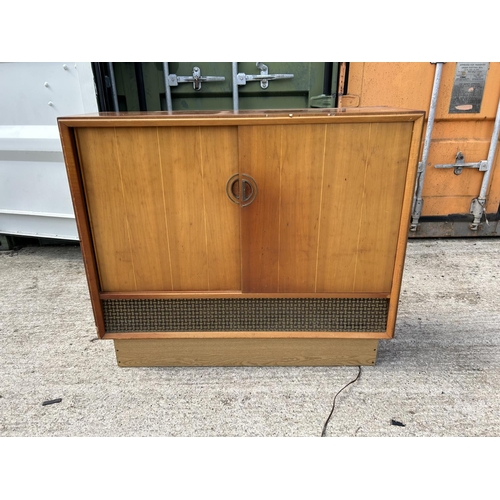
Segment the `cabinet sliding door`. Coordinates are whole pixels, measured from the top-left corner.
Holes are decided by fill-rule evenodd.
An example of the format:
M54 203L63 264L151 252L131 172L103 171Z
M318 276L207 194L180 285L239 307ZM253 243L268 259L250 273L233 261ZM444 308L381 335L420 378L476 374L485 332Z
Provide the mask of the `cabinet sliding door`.
M237 171L237 127L149 127L83 128L76 130L82 173L102 291L116 292L137 291L212 291L241 289L240 232L239 207L229 201L225 189L228 178Z
M241 208L242 262L243 291L257 293L367 293L389 293L391 288L413 124L409 122L357 123L239 126L239 152L240 174L254 180L258 193L253 202Z

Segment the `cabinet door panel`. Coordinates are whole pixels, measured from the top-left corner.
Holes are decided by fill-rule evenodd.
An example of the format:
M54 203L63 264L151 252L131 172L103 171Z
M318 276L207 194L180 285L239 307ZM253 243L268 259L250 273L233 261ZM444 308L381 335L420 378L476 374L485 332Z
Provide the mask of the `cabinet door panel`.
M278 237L280 228L280 194L281 190L280 177L282 157L281 142L282 126L241 126L239 130L239 165L241 174L248 174L255 179L258 189L258 193L254 201L248 206L241 208L242 287L244 292L261 292L274 293L279 291L279 260L280 242Z
M365 186L365 170L368 152L371 124L346 124L330 127L327 134L327 143L325 176L321 196L321 232L319 240L318 262L319 272L316 291L352 291L358 256L357 248L360 235L360 218L359 203L362 198Z
M241 272L239 252L239 209L228 200L224 190L227 179L236 170L237 154L236 129L229 127L217 129L190 127L143 127L145 128L87 129L78 130L78 140L85 187L101 283L102 291L211 290L239 289Z
M321 184L323 174L326 125L309 125L240 127L240 171L254 177L258 187L258 194L253 204L242 208L243 290L249 292L315 292Z
M129 229L126 216L126 201L124 197L116 143L115 128L83 128L76 130L82 176L83 180L101 287L105 291L136 291L137 287L133 259L133 250L130 239ZM171 288L171 282L166 282L167 289Z
M326 125L297 125L284 128L282 135L282 159L281 178L280 223L279 292L316 292L317 255L319 228L320 197L324 168Z
M390 292L391 288L407 166L413 123L397 123L345 124L328 126L321 213L321 231L319 240L317 292Z
M228 179L238 171L237 142L237 130L233 127L167 127L159 129L160 148L163 170L163 183L170 238L170 251L172 260L175 264L172 271L175 290L239 290L241 281L240 240L240 224L239 207L230 201L225 190Z
M258 194L253 204L242 208L242 262L243 290L249 292L390 292L410 143L413 123L379 123L290 125L239 127L240 172L253 176L258 186Z
M388 123L386 124L372 124L369 148L370 159L366 167L366 180L361 203L356 204L361 214L360 225L361 229L357 250L358 259L352 291L391 292L399 228L399 223L401 219L404 190L407 175L409 152L413 127L413 123Z

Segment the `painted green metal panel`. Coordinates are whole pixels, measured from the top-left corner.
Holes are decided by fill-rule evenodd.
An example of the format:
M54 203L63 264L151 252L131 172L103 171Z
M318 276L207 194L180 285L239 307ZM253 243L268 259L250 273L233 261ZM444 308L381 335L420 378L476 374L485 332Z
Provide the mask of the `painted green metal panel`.
M271 80L267 89L262 89L258 81L249 82L245 85L239 86L239 109L272 109L305 108L310 107L311 98L322 95L324 78L325 62L266 62L270 73L294 73L293 79ZM233 106L232 95L232 66L230 62L169 62L169 73L181 76L192 76L194 67L200 67L202 76L225 76L225 82L202 82L200 91L194 90L192 83L181 83L175 87L171 87L171 93L174 110L231 110ZM114 70L120 109L124 111L139 111L139 103L134 63L114 63ZM146 91L146 99L148 111L166 110L165 83L162 62L145 62L143 66L144 80ZM238 72L253 75L261 74L255 62L239 62ZM332 84L334 93L337 79L338 64L334 62L333 67Z

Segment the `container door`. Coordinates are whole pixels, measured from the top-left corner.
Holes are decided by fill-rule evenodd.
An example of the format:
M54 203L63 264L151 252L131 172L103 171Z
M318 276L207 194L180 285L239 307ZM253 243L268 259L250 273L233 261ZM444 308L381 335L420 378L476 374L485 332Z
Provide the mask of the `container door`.
M336 98L337 74L338 63L284 62L239 62L237 70L239 75L245 75L245 79L240 79L238 87L239 101L239 109L287 109L315 107L334 107ZM171 97L173 110L233 110L233 83L232 62L169 62L168 67ZM143 88L143 111L154 111L167 110L164 63L146 62L144 63L111 63L114 70L113 79L109 74L109 63L94 64L94 73L106 108L100 111L115 110L111 93L112 79L115 83L119 111L141 111L141 88ZM267 82L263 81L261 73L267 72L270 78ZM198 82L193 82L194 75L198 75Z

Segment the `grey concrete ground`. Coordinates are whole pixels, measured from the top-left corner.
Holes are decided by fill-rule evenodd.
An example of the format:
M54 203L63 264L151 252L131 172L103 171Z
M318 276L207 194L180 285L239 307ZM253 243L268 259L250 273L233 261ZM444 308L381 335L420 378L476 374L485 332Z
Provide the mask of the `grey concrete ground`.
M0 253L0 436L319 436L336 392L356 375L357 367L311 368L118 368L111 341L95 341L94 325L79 246L27 246L17 251ZM500 436L500 258L500 239L466 240L416 240L409 242L395 339L381 342L376 366L363 368L362 379L341 393L327 432L328 436ZM60 404L42 406L43 401L62 397ZM404 423L405 427L391 425L391 418Z

